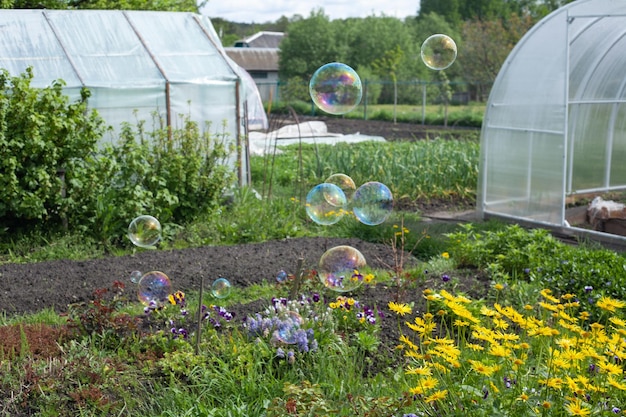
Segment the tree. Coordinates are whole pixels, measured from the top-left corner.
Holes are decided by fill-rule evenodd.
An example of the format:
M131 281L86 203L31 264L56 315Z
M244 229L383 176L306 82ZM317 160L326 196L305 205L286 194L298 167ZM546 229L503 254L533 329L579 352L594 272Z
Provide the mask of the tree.
M398 44L394 49L389 50L384 53L383 57L377 59L372 62L372 66L379 75L384 75L388 74L391 78L393 83L394 91L393 123L396 123L397 92L397 72L402 59L404 55L404 52Z
M206 4L206 0L198 3L194 0L156 0L152 1L138 0L1 0L2 8L25 9L29 9L33 8L38 9L44 8L51 9L88 9L111 10L146 10L169 11L179 11L198 12Z
M461 61L463 78L473 85L477 99L481 100L486 92L484 87L493 83L504 61L514 46L532 25L532 19L528 15L521 18L517 15L513 15L506 21L501 20L483 21L476 19L465 22L463 26L463 46L459 54L459 61Z
M447 22L454 27L460 27L462 19L460 13L460 6L459 4L460 0L420 0L420 8L418 16L418 20L433 13L443 18Z
M308 18L292 22L288 27L287 35L281 42L279 54L279 76L282 81L298 77L307 81L319 67L327 63L337 61L343 61L345 56L340 53L344 48L338 44L335 29L321 8L311 12Z

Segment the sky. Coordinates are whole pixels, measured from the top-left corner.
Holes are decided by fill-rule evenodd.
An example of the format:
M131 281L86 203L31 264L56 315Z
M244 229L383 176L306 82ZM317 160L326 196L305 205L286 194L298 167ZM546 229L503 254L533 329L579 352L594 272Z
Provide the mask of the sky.
M276 21L283 15L290 18L295 14L299 14L306 18L313 9L323 8L325 13L331 20L352 17L365 17L374 15L378 16L382 14L403 19L408 16L415 16L419 8L419 0L319 0L312 2L300 0L209 0L201 12L205 15L211 17L219 17L233 22L244 23L263 23Z

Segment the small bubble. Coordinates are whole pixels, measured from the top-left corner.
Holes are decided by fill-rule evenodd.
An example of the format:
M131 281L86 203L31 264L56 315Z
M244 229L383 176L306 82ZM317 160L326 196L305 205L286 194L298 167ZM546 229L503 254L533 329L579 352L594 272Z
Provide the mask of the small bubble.
M220 299L225 298L229 296L231 291L231 283L225 278L219 278L213 282L211 290L213 296Z

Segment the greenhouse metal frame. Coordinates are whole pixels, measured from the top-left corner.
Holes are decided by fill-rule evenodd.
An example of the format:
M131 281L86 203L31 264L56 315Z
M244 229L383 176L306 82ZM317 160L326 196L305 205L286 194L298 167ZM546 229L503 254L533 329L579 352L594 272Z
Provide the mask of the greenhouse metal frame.
M558 9L540 21L517 44L504 63L496 79L487 104L481 135L481 150L477 207L479 214L484 218L496 217L534 225L548 226L572 234L589 234L609 240L625 240L620 236L608 236L604 233L570 226L566 218L566 201L568 197L589 196L626 189L626 52L626 0L579 0Z
M101 10L4 10L0 15L0 66L14 76L21 74L29 67L33 68L32 86L43 88L58 80L64 80L64 92L73 101L79 98L81 89L86 86L91 93L88 103L89 108L96 109L113 132L108 139L114 139L122 124L146 121L146 128L164 119L169 127L181 128L185 118L197 122L201 129L209 129L237 145L237 153L227 163L238 172L240 184L246 183L249 176L247 148L245 140L250 121L266 128L267 121L256 86L250 76L227 57L208 17L192 13L175 12Z

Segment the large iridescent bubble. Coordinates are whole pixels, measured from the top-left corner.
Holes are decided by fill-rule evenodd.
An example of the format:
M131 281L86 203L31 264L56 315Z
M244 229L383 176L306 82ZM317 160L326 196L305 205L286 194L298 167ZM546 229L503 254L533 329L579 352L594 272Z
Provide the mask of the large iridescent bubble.
M158 271L152 271L143 275L139 281L138 286L138 297L139 301L146 305L155 304L158 306L164 303L168 298L172 291L171 283L169 278L165 273Z
M365 258L361 252L355 248L347 245L341 245L330 249L325 252L320 259L318 272L321 282L328 288L335 291L342 292L352 291L360 286L363 282L363 276L360 270L367 265Z
M154 217L149 215L141 215L132 220L128 228L128 236L132 243L138 247L147 248L154 247L161 238L161 231L162 231L160 222Z
M351 199L356 189L355 183L351 177L345 174L341 173L337 173L328 177L324 182L327 183L334 184L341 188L345 195L347 200Z
M457 56L457 48L456 44L452 38L444 34L434 34L426 39L421 46L421 56L422 60L426 66L434 70L444 70L453 64Z
M347 200L345 194L337 185L326 183L322 183L311 189L307 195L306 200L306 211L308 216L315 222L321 225L331 225L336 223L342 218L346 211Z
M323 65L315 72L312 77L309 84L309 93L315 105L322 110L328 113L338 115L348 113L358 105L362 97L362 84L359 76L351 67L342 63L334 62Z
M371 226L381 224L388 218L392 211L393 205L393 197L389 188L380 182L372 181L364 184L359 187L354 194L352 201L352 210L357 219L364 224Z

